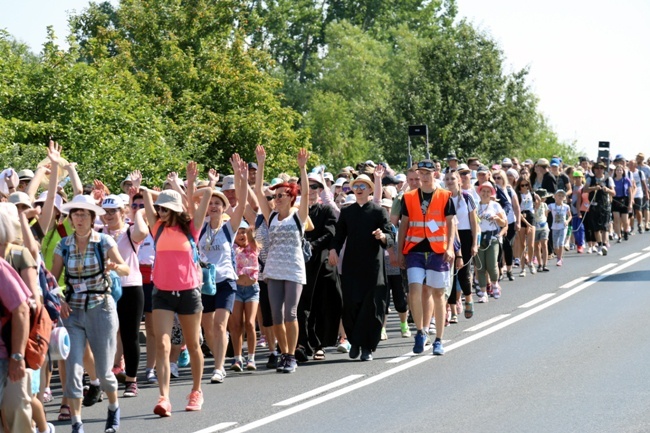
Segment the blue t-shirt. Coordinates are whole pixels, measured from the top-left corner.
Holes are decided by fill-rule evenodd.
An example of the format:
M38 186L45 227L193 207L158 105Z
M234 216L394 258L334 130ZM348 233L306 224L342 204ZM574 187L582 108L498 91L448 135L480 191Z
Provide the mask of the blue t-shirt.
M629 191L631 184L631 180L626 177L622 177L622 178L618 180L614 179L615 189L615 196L618 197L626 197L629 195Z

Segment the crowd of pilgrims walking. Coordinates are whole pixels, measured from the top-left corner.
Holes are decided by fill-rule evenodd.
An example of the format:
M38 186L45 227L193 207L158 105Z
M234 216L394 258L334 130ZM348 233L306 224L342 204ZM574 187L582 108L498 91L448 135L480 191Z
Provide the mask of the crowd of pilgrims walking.
M298 177L282 173L272 178L265 168L266 150L258 145L253 162L232 154L228 176L211 169L200 180L196 162L188 162L184 179L172 171L160 187L143 183L143 174L136 169L112 192L99 180L83 185L75 165L63 160L59 143L49 142L46 163L37 168L5 169L0 175L0 268L1 302L11 311L24 303L34 306L44 301L38 276L43 273L62 287L60 317L55 325L68 331L70 348L66 359L37 370L26 369L19 349L10 355L0 340L0 392L4 422L10 431L53 432L42 405L52 401L52 371L58 372L63 392L57 420L71 422L73 432L84 432L81 408L108 399L105 433L120 430L120 398L137 398L139 380L159 386L159 399L152 404L155 415L171 417L170 379L179 377L179 367L190 366L192 381L186 411L202 410L205 354L212 356L210 383L222 383L229 374L263 368L293 374L303 362L321 361L335 352L347 353L352 360L371 361L382 340L387 340L386 324L391 302L399 317L401 337L413 339L413 353L445 354L442 342L445 327L473 317L475 305L507 294L507 282L545 272L564 265L565 253L607 255L610 244L650 230L648 203L649 168L642 153L628 161L620 154L612 161L564 161L558 156L522 161L509 157L489 166L474 157L462 162L451 152L444 161L422 159L402 173L369 160L334 174L323 165L308 170L309 153L303 148L297 155ZM143 321L146 335L145 371L141 371L140 329ZM113 288L108 272L120 281L121 295ZM255 356L258 347L269 347L264 361ZM64 183L69 182L73 197L66 195Z

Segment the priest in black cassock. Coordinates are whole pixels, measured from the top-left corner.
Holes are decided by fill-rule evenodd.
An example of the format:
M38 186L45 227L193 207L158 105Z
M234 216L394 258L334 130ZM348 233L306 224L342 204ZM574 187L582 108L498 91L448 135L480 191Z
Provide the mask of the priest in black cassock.
M350 183L357 202L342 209L336 227L336 231L329 254L329 263L334 266L338 261L339 255L344 243L346 243L342 266L341 284L343 297L343 309L342 322L351 346L349 354L351 359L356 359L361 353L361 360L366 361L372 360L372 353L379 343L385 314L388 295L387 279L384 264L384 249L393 245L395 240L387 212L378 204L369 200L375 185L367 175L361 175Z

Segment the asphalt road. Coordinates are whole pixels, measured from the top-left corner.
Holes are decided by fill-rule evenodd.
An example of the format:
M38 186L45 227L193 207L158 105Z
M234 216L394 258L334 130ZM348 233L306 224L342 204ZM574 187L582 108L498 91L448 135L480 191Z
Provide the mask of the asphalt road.
M648 305L650 301L650 234L635 235L626 243L611 246L609 256L567 254L561 269L551 260L550 272L503 282L501 299L475 305L475 317L445 328L446 355L434 358L429 350L417 357L411 354L413 340L400 338L397 313L389 315L389 340L381 343L372 362L353 361L329 348L326 361L302 363L295 374L280 374L260 368L256 373L230 373L223 384L210 384L211 360L207 359L204 386L205 403L201 412L184 413L185 399L191 388L189 369L182 369L182 377L172 382L173 417L161 419L151 413L158 395L156 386L142 385L139 398L121 399L123 432L154 432L205 433L221 431L300 432L409 432L424 429L441 432L650 432L650 420L644 415L650 395L646 384L650 381L647 361L650 357ZM105 401L83 411L86 432L102 432L107 407ZM48 418L55 420L58 404L47 404ZM266 350L258 352L258 364L264 364ZM56 423L59 432L70 428ZM54 389L56 403L61 392Z

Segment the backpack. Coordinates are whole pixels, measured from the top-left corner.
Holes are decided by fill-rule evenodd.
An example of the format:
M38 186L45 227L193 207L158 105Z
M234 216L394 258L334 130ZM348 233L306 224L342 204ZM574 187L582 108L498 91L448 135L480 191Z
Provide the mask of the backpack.
M29 330L27 343L25 349L24 356L26 367L36 370L40 368L45 362L48 352L52 329L52 321L43 304L40 307L30 308L29 321ZM12 315L3 305L0 308L0 318L2 338L6 347L7 353L12 354L12 325L11 327Z
M55 292L58 287L58 282L49 270L47 270L43 261L41 261L38 271L39 284L41 288L43 296L43 304L47 311L51 320L55 322L60 318L61 304L59 296Z
M307 262L311 259L312 255L312 248L310 243L304 238L304 234L302 224L296 212L293 213L293 218L299 230L301 241L301 247L303 255L305 262ZM269 218L269 227L274 217L278 216L278 212L272 212Z

